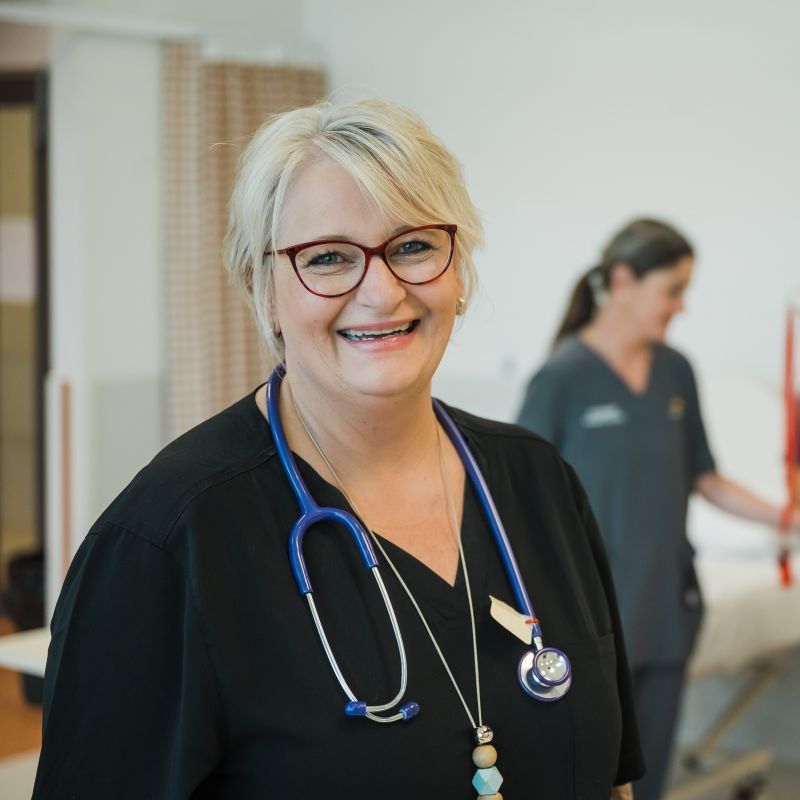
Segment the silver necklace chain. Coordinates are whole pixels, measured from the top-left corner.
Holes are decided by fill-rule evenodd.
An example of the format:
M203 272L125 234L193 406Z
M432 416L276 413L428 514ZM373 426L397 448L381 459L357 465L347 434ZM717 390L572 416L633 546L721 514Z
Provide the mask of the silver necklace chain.
M475 679L478 721L477 725L464 697L441 649L420 607L406 583L376 535L368 525L355 503L348 493L341 479L319 444L310 427L297 405L291 386L289 385L289 393L293 408L306 434L338 485L345 498L370 535L414 607L438 655L463 706L473 730L483 726L475 615L466 561L460 536L455 508L449 486L447 469L441 444L440 425L436 424L437 447L444 490L450 514L449 522L458 547L460 561L464 575L470 618Z

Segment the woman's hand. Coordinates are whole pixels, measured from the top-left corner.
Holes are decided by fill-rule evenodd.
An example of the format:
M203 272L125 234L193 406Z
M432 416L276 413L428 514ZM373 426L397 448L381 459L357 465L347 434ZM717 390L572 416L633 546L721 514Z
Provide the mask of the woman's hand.
M631 782L625 785L612 787L610 800L633 800L634 796Z
M743 486L712 470L695 478L694 488L707 500L714 505L734 515L780 528L784 509L759 497ZM789 530L794 533L800 533L800 508L794 508L790 519Z

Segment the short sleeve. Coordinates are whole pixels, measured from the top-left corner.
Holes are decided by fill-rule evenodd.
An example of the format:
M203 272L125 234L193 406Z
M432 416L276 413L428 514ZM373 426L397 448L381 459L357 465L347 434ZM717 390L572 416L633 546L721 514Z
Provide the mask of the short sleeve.
M185 800L222 758L224 729L215 680L184 567L174 556L146 539L111 524L89 534L72 562L52 623L52 636L45 677L43 743L33 796L34 800L64 797Z
M686 429L688 440L689 467L691 479L716 469L715 461L710 449L701 412L699 396L694 373L688 361L683 360L684 374L683 379L686 404Z
M640 743L638 725L634 707L632 685L625 646L624 637L611 571L596 521L584 489L574 470L565 464L570 477L575 498L593 554L599 576L604 589L611 619L616 651L617 682L622 722L622 737L619 762L614 785L619 786L642 777L645 772L645 765Z
M528 384L523 401L517 419L518 423L543 437L558 448L560 444L561 430L561 418L563 411L559 377L557 373L546 365L535 374Z

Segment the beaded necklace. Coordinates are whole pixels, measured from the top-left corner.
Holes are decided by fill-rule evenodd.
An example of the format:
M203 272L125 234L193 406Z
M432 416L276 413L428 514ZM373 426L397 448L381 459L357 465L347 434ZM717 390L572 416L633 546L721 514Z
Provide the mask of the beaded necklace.
M464 577L470 617L477 707L477 724L440 647L419 605L377 536L366 523L363 516L347 491L342 480L323 451L305 418L298 408L293 391L289 385L289 394L293 408L307 436L333 477L343 495L366 529L413 605L427 633L463 706L472 729L472 739L474 746L472 760L477 769L472 781L479 797L485 800L504 800L499 792L503 779L496 766L497 752L492 743L494 736L492 729L483 723L482 712L475 615L466 561L460 535L456 512L451 494L438 421L436 429L438 458L445 496L449 512L449 524L456 541Z

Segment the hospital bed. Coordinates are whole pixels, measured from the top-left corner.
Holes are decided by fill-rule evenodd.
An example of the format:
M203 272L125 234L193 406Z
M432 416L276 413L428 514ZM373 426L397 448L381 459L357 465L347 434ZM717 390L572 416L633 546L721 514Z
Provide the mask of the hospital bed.
M800 652L800 554L795 543L792 557L796 584L787 590L779 585L776 557L778 534L769 528L742 521L716 509L699 498L691 498L689 514L689 536L697 551L696 564L706 606L704 621L690 666L690 681L696 682L712 676L736 676L738 689L720 713L712 719L705 731L681 751L684 778L671 789L666 800L697 800L708 797L728 797L740 800L769 796L765 777L774 755L768 743L731 755L723 748L725 738L745 722L744 717L784 673L794 654ZM712 445L721 471L778 504L783 500L782 423L779 392L737 378L715 379L702 386L706 420ZM800 743L800 713L786 709L794 717L793 741Z
M705 731L681 753L684 777L669 793L668 800L697 800L708 797L730 797L739 800L767 796L765 778L774 756L768 744L731 755L723 748L726 736L744 722L745 714L761 699L772 684L782 677L793 653L800 650L800 581L789 589L779 587L772 532L728 518L718 520L708 508L699 507L692 510L692 516L699 527L694 537L698 549L697 568L706 606L704 622L690 666L690 681L696 682L714 676L735 677L738 688L725 706L710 722ZM795 741L800 742L800 716L796 715ZM800 553L795 549L793 556L796 573L800 568Z

